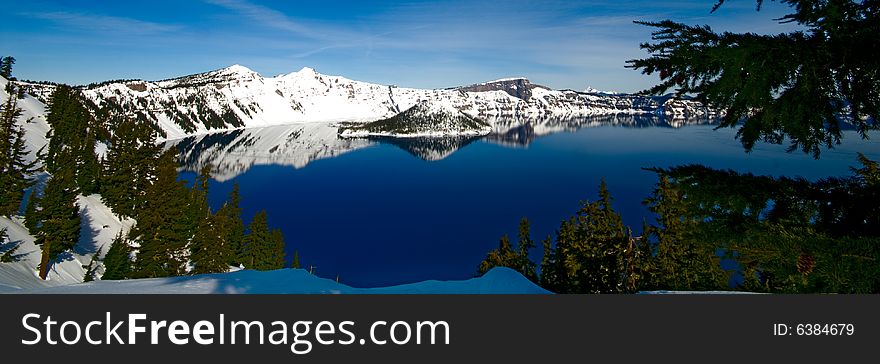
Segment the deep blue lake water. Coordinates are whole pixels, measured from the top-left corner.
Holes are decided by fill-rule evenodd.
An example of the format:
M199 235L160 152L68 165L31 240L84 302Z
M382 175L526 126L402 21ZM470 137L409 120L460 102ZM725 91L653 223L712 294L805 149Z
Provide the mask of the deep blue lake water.
M316 275L358 287L383 286L432 279L463 279L473 276L480 261L505 233L515 238L520 217L530 218L534 240L541 240L578 209L580 200L595 199L600 179L605 178L615 199L614 206L638 235L644 219L654 219L642 204L656 182L656 176L642 167L663 167L693 163L757 174L797 176L813 179L835 175L850 175L849 167L856 165L856 151L880 160L880 143L875 139L863 142L856 133L846 132L843 145L824 152L818 161L801 152L785 153L785 146L760 144L748 155L734 138L735 129L714 130L709 124L675 128L661 127L634 128L607 126L560 132L535 138L526 146L512 147L489 140L474 140L440 160L426 161L385 140L333 157L315 160L300 168L278 164L256 165L231 178L211 183L209 200L215 210L222 204L234 183L239 183L245 223L260 209L267 209L269 225L283 229L289 259L296 250L304 267L313 266ZM180 175L191 182L195 176L191 171ZM533 257L539 261L538 248Z

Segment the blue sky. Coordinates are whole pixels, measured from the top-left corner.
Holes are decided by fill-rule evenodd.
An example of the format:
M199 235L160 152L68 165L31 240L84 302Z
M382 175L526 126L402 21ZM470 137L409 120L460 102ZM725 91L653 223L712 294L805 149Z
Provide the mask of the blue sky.
M790 10L784 6L768 1L758 13L752 0L731 1L714 14L709 13L714 0L692 0L664 3L656 1L516 1L291 1L237 0L65 1L33 0L6 3L0 18L0 54L16 56L15 75L22 79L43 80L79 84L118 78L165 79L240 64L267 76L293 72L308 65L320 72L370 82L422 88L448 87L510 76L522 76L553 88L583 89L587 87L628 92L646 89L657 79L623 67L626 60L646 56L637 46L650 38L650 30L631 21L671 19L693 24L708 24L720 30L780 33L792 28L772 21Z

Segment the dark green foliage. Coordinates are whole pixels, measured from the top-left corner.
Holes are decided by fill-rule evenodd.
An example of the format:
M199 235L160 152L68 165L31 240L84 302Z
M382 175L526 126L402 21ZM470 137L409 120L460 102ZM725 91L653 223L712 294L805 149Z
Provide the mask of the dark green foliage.
M43 196L40 200L41 209L39 213L39 220L36 243L41 246L43 257L41 261L40 274L41 278L45 279L50 264L62 253L73 248L79 239L80 231L80 222L79 209L76 203L78 191L73 168L64 168L56 171L47 183ZM64 165L73 165L73 156L66 154L60 154L57 160Z
M86 107L86 102L78 90L65 85L59 85L53 93L50 101L49 113L46 119L52 129L50 133L51 140L45 157L46 169L51 174L55 174L59 169L69 168L74 170L76 182L82 194L89 194L97 192L100 172L100 166L95 150L99 128L96 121ZM74 158L66 158L68 154Z
M559 293L615 293L632 292L637 289L642 272L639 264L647 254L636 239L632 237L629 228L623 225L621 217L612 207L612 198L603 179L599 191L599 200L595 202L583 202L577 214L562 222L556 233L554 246L553 236L549 236L542 242L543 250L540 277L535 272L536 264L528 258L528 252L535 246L530 237L528 220L523 219L520 224L519 248L515 252L506 236L502 237L499 248L490 252L479 268L482 274L495 266L505 266L517 270L534 282L538 282L543 288Z
M50 135L51 140L45 158L48 173L53 174L59 169L69 167L67 163L76 162L76 160L69 160L59 161L60 156L66 154L78 156L83 148L88 136L88 123L91 116L79 100L78 91L66 85L59 85L53 93L49 103L49 112L46 119L51 128Z
M16 121L22 112L17 105L17 96L14 88L10 82L9 97L0 110L0 216L9 216L18 215L24 193L33 183L31 176L37 171L35 161L29 162L25 159L28 153L25 143L23 127Z
M556 233L554 246L552 235L544 239L539 282L546 289L560 293L608 293L647 290L740 290L774 292L880 293L880 203L880 164L859 154L860 167L849 177L832 177L812 182L800 179L765 177L693 165L651 170L658 174L658 183L652 195L644 202L656 216L655 224L643 226L644 236L634 238L611 206L611 197L603 181L597 202L584 202L576 215L562 222ZM484 272L494 266L517 268L526 257L514 250L505 236L498 249L492 251L481 264L480 271ZM721 268L721 258L730 259L740 267L726 272ZM521 224L521 242L527 229L527 224ZM731 281L734 273L739 279Z
M880 210L876 163L860 155L861 168L854 168L854 175L847 178L828 178L814 182L797 179L764 177L691 165L655 170L660 176L660 183L654 197L647 202L658 215L658 225L650 230L659 248L655 263L657 276L664 277L651 281L659 288L707 288L705 284L681 286L682 282L710 282L718 274L706 269L713 251L722 251L739 263L745 278L741 288L772 292L827 292L850 293L880 292ZM698 277L670 278L670 267L685 266ZM671 259L662 257L671 248ZM687 246L684 255L678 250Z
M98 266L98 253L102 247L100 247L97 251L92 257L87 265L82 267L86 270L84 274L83 282L87 282L94 281L95 279L96 270Z
M114 240L109 249L103 258L104 272L101 278L103 280L119 280L132 277L133 267L131 256L132 248L121 232L114 238Z
M858 153L858 160L862 167L863 168L851 168L854 174L856 179L860 181L860 183L869 188L877 188L880 184L880 162L870 160L863 153Z
M36 189L34 186L31 190L26 206L24 218L24 225L32 234L36 232L39 227L40 221L39 211L37 208L40 198Z
M284 237L282 231L276 228L271 230L270 237L270 243L267 250L269 252L265 267L268 269L279 269L284 268L286 258Z
M660 174L658 185L651 196L644 202L657 217L656 225L646 227L644 231L645 237L652 245L644 247L652 254L645 254L648 258L641 261L640 269L643 274L640 285L641 289L707 290L714 289L723 289L727 287L728 275L720 268L720 259L715 254L715 249L713 245L703 243L705 237L698 234L698 228L702 222L702 217L693 215L683 201L684 193L665 176Z
M538 277L536 271L536 264L529 259L528 255L530 250L535 246L530 236L530 226L527 219L523 218L520 223L519 228L519 245L516 252L512 247L507 235L503 236L500 240L498 248L493 250L488 253L486 258L482 261L478 269L479 274L484 274L493 268L499 266L514 269L533 282L538 282Z
M99 192L99 186L101 171L101 165L94 150L96 143L95 135L92 131L86 134L86 138L83 142L83 146L79 151L78 160L79 158L79 166L77 172L77 183L80 188L82 194L87 195Z
M540 277L539 278L540 286L554 292L558 292L562 286L561 279L561 266L558 262L555 249L554 250L552 235L548 235L542 242L543 256L542 256Z
M217 211L216 216L222 237L227 243L231 253L228 258L227 264L231 265L243 262L240 258L240 256L245 235L245 227L241 216L242 212L239 206L240 201L239 192L239 185L235 183L228 199L221 208Z
M19 256L15 254L19 246L16 242L8 241L9 237L7 233L7 229L5 227L0 230L0 262L4 263L17 261Z
M198 224L195 235L190 245L190 258L192 266L191 274L215 273L228 271L229 267L227 262L231 260L234 252L231 248L224 232L225 216L212 214L208 205L207 197L211 166L203 167L198 178L197 188L193 188L194 200L194 205L198 205Z
M13 80L12 75L12 68L15 62L15 58L11 56L5 56L0 59L0 75L8 80Z
M292 261L291 268L298 269L300 269L301 268L299 258L298 251L295 250L294 253Z
M651 226L645 221L643 221L642 231L644 235L631 238L627 251L627 260L628 262L626 276L627 292L635 292L652 288L652 283L656 277L654 273L655 267L654 261L656 256L655 246L649 238ZM712 265L707 268L712 270L720 268Z
M283 237L279 229L275 229L270 231L267 222L267 215L264 209L255 215L252 221L248 226L248 233L245 237L241 256L246 269L269 270L284 268L284 244Z
M228 245L220 231L216 216L212 215L208 215L203 218L198 226L197 231L190 245L190 257L192 265L191 274L217 273L228 271L229 265L227 264L228 258L231 253L228 249Z
M133 217L136 211L142 209L146 203L146 194L148 189L155 177L156 160L161 152L160 147L155 144L155 135L148 125L127 118L121 120L116 127L110 141L110 146L103 167L101 178L101 192L103 200L112 208L115 214L125 217Z
M662 82L646 92L658 94L675 87L679 94L694 94L698 100L726 113L720 127L734 127L741 124L738 136L747 150L751 150L756 142L762 140L777 144L790 139L790 151L799 148L818 157L822 147L830 148L840 141L843 122L851 124L866 138L866 131L880 127L877 121L880 98L880 47L876 37L880 32L880 14L876 1L851 1L780 0L794 8L794 12L781 18L780 22L794 22L803 27L803 31L773 35L715 33L709 26L689 26L668 20L659 22L637 22L658 29L653 34L654 43L644 43L641 47L652 54L649 58L628 61L628 67L641 70L646 74L658 73Z
M130 234L130 238L140 246L135 263L136 269L134 273L135 277L160 277L181 275L185 272L187 243L193 235L195 225L189 219L191 215L190 210L191 194L182 181L177 181L177 169L176 150L170 149L162 154L157 163L156 180L147 190L145 194L144 207L134 212L137 223Z
M627 250L631 243L631 235L628 228L623 225L621 217L611 206L612 198L603 179L600 186L598 202L582 202L582 206L576 215L562 222L556 233L556 245L553 254L555 265L552 269L558 277L557 291L568 293L618 293L626 291Z
M61 85L56 88L50 101L49 112L46 119L52 128L50 141L45 159L47 170L51 176L40 199L35 201L30 211L38 213L28 218L30 227L38 227L36 244L41 245L42 255L40 266L40 276L45 279L49 266L62 253L73 248L79 239L80 229L79 209L76 203L77 195L82 192L84 187L94 190L97 176L93 174L97 160L95 153L94 123L90 113L84 106L79 92L68 86Z

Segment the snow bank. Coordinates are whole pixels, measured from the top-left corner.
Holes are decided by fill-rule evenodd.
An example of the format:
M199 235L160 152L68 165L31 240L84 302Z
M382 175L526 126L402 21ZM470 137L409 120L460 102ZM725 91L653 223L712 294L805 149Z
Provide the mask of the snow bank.
M449 293L462 294L546 294L550 293L531 282L518 273L508 268L494 268L481 277L460 281L428 281L396 286L376 288L355 288L327 279L317 277L301 269L283 269L271 271L260 271L244 270L236 272L177 277L115 281L97 281L60 287L23 290L16 293L63 294L201 294L221 293L226 294L445 294Z

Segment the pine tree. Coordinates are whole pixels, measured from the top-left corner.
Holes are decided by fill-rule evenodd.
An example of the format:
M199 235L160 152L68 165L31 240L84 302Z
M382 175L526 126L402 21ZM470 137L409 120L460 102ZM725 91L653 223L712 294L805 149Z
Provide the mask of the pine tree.
M187 189L189 203L188 207L185 211L186 215L185 221L189 223L189 229L198 234L200 225L202 225L206 217L211 215L211 211L208 202L207 198L210 176L210 166L204 166L201 170L191 188Z
M644 74L659 73L661 83L646 92L656 95L674 87L679 95L690 94L711 107L724 112L721 127L740 127L737 135L747 150L751 150L757 141L762 140L778 144L790 139L790 151L799 148L818 157L822 147L830 148L841 140L844 123L853 124L865 139L869 130L880 128L880 72L876 36L880 31L880 14L876 1L853 1L780 0L794 8L794 12L779 19L781 23L796 23L804 30L774 35L717 33L707 26L691 26L667 20L659 22L636 22L658 29L653 32L653 43L645 43L640 46L652 54L649 58L629 61L627 67L641 69ZM712 12L723 4L725 0L719 0Z
M189 272L192 274L216 273L228 271L227 256L225 250L227 247L220 232L215 216L210 215L203 218L198 226L197 231L190 245L190 257L193 269Z
M567 293L618 293L626 291L626 250L631 238L629 231L623 224L620 216L612 207L612 198L603 179L600 185L599 198L596 202L583 202L581 208L576 215L563 222L557 232L555 253L554 252L559 291Z
M5 56L0 59L0 75L8 80L13 80L12 73L12 68L15 62L15 58L11 56Z
M136 223L130 235L132 240L139 244L134 275L140 278L174 276L180 275L185 272L187 244L193 235L193 222L189 221L191 205L191 194L182 181L177 181L177 152L170 148L164 152L157 162L156 181L146 190L144 206L135 212Z
M17 119L21 114L21 110L17 105L17 94L12 86L9 86L9 96L0 109L0 215L9 217L18 214L25 190L32 186L34 182L31 177L37 170L35 161L28 162L26 158L28 153L25 143L23 127L17 123Z
M41 202L42 209L39 214L40 220L36 243L41 246L42 254L40 269L40 277L45 280L50 265L60 254L73 248L79 239L80 231L80 223L79 209L76 202L78 192L73 168L64 168L59 170L48 180ZM62 162L73 159L70 155L60 155L57 161Z
M38 196L38 192L36 186L31 189L26 206L24 220L24 224L27 229L33 234L37 233L41 219L39 215L39 211L37 207L39 204L40 197Z
M301 268L299 258L298 251L296 250L295 249L292 261L291 268L298 269L300 269Z
M561 268L553 244L552 235L547 237L542 241L543 253L541 264L540 286L552 292L560 292L561 284L560 280L561 272Z
M518 236L518 249L516 270L533 282L538 282L538 278L536 270L536 265L529 257L529 253L535 246L534 242L531 238L530 229L530 224L528 219L524 218L520 221Z
M16 252L20 246L14 242L10 241L8 235L6 226L0 229L0 248L2 248L2 251L0 251L0 262L5 263L9 262L13 262L17 260Z
M482 275L495 267L501 266L508 267L515 266L517 258L515 253L511 245L508 235L504 235L499 239L499 247L488 252L487 256L480 264L478 268L478 273Z
M52 129L50 133L51 141L45 157L46 170L52 175L60 168L74 168L76 182L82 193L87 194L98 192L98 180L100 172L100 165L95 153L97 126L97 122L85 106L85 102L80 92L72 87L60 84L53 93L50 102L49 114L45 117ZM70 154L74 156L73 160L64 159L69 165L62 165L59 161L61 154Z
M854 168L854 175L847 178L833 177L812 181L782 177L757 176L693 165L655 170L660 178L657 189L648 201L649 208L657 214L658 219L649 236L656 245L656 254L651 268L655 269L654 289L727 289L730 273L740 274L745 278L738 288L742 289L771 292L877 292L880 268L880 207L875 203L880 197L878 186L877 164L860 156L863 168ZM739 266L738 271L722 271L719 262L721 258L735 259Z
M710 244L700 244L699 226L701 218L697 216L692 216L685 204L683 192L674 185L667 176L661 174L653 196L645 200L645 204L649 206L649 210L656 214L657 225L647 227L647 234L654 242L657 252L652 261L652 269L649 280L644 281L644 287L652 289L673 289L678 290L713 289L725 287L724 275L718 259L714 254L714 246Z
M197 188L193 189L195 204L201 206L197 210L201 216L198 216L199 222L195 235L190 245L190 257L193 267L190 273L194 274L215 273L228 271L229 266L226 262L231 261L233 253L224 233L223 226L226 222L224 216L211 214L207 198L211 166L205 166L201 171L198 179Z
M271 230L270 237L271 238L268 251L269 255L267 260L269 265L265 266L267 270L279 269L284 268L286 259L285 248L285 244L283 234L280 229L275 228Z
M245 227L241 216L242 212L240 206L239 185L235 183L228 199L216 214L223 239L227 242L230 252L229 258L227 264L231 265L244 262L242 258L242 249L245 233Z
M38 220L28 224L38 227L36 243L41 246L42 253L40 265L40 277L45 279L50 265L60 254L73 248L80 238L80 217L76 199L80 189L77 172L83 164L84 149L89 150L93 157L94 145L87 145L90 115L81 102L79 93L70 87L61 85L57 87L51 99L47 121L52 128L50 141L45 159L47 170L51 176L39 201L39 206L34 206L32 211L39 209Z
M245 236L242 248L242 258L245 268L259 270L270 270L283 268L284 264L284 243L281 231L277 229L270 231L267 222L267 215L264 209L255 215L248 227L248 234Z
M82 267L86 270L83 277L83 282L90 282L95 280L95 276L98 265L98 255L96 252L92 257L87 265ZM99 247L98 251L99 253L102 247Z
M124 119L119 122L110 139L110 146L103 164L100 182L102 199L112 208L115 214L124 217L133 217L136 210L142 209L145 204L145 194L151 183L155 178L156 160L162 151L155 143L155 134L149 126L132 119Z
M248 231L243 240L241 259L246 268L259 270L263 266L263 262L266 256L265 247L270 239L268 226L266 219L266 211L262 210L255 215L248 226Z
M99 192L99 188L101 169L101 165L95 152L95 147L97 143L94 128L91 128L87 134L82 146L78 152L79 166L77 176L77 182L82 194L87 195Z
M73 163L78 168L78 158L70 159L64 159L62 164L59 160L61 154L68 154L78 157L88 135L88 122L90 115L80 102L77 90L65 85L58 85L49 102L49 112L46 119L51 128L50 135L50 143L45 158L47 170L51 175L59 169L71 166L63 163Z
M488 253L486 258L482 261L478 269L478 274L484 274L494 267L507 267L515 270L533 282L539 282L536 270L536 264L530 260L528 255L530 250L535 246L530 236L530 226L527 219L523 218L520 223L519 228L519 244L517 250L514 250L507 235L505 235L500 239L498 248L493 250Z
M861 153L858 153L857 159L862 166L862 168L858 168L852 167L851 170L855 175L857 180L859 180L865 187L875 189L880 187L880 164L876 161L871 160Z
M133 268L131 257L132 248L120 230L120 233L116 236L107 252L103 258L104 272L101 278L103 280L118 280L130 278L132 274Z
M627 262L628 272L627 291L631 293L650 288L651 283L656 281L655 252L654 247L649 236L651 228L647 221L643 221L642 232L642 236L632 237L629 244Z

